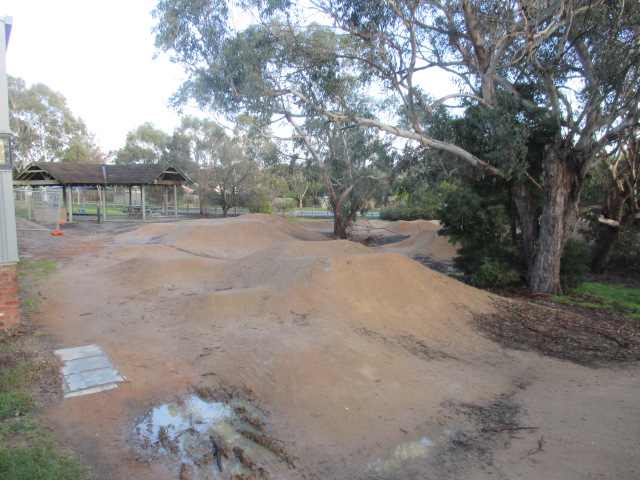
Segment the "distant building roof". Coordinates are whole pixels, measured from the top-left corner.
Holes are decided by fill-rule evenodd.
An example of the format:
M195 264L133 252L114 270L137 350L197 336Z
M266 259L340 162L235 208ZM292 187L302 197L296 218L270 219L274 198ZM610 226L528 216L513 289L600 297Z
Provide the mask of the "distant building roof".
M29 165L14 177L14 185L47 186L57 185L68 186L108 185L115 186L150 185L183 185L193 183L178 168L168 164L101 165L97 164L80 164L37 162Z

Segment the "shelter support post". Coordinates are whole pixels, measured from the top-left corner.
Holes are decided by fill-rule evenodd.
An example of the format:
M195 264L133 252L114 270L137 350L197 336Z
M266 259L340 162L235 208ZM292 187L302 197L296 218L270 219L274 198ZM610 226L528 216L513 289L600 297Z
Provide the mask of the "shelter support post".
M168 187L166 184L163 189L164 193L163 198L163 215L167 215L168 213Z
M142 220L146 222L146 201L145 196L146 191L145 186L143 183L141 186L141 200Z
M73 222L73 205L72 186L68 186L70 187L64 187L65 195L65 204L67 211L67 221L69 222Z
M132 187L130 184L128 188L129 198L129 206L133 205L132 204Z
M105 186L104 192L102 197L103 215L103 220L106 221L107 219L107 206L106 208L107 201L106 199L107 191Z
M32 197L32 193L33 189L30 185L25 188L27 189L26 196L26 201L27 219L32 220L33 220Z
M177 190L177 185L174 184L173 186L174 194L174 215L177 220L178 217L178 209Z

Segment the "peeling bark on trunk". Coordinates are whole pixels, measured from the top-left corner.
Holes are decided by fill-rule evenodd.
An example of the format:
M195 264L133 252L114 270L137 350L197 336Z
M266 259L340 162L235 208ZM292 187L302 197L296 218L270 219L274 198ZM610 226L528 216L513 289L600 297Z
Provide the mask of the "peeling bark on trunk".
M581 181L579 172L580 168L578 157L570 152L562 152L558 145L549 145L545 148L544 157L545 180L543 187L543 208L541 214L539 231L533 263L529 271L529 287L534 292L553 294L562 294L560 277L561 257L568 238L573 233L578 219Z
M348 220L343 217L339 204L333 204L332 207L334 211L334 235L341 239L347 239L347 232Z
M524 180L518 180L512 184L511 189L512 196L517 212L520 224L522 239L522 247L526 262L528 272L531 272L533 267L539 233L539 213L536 207L536 200L533 194L531 185Z

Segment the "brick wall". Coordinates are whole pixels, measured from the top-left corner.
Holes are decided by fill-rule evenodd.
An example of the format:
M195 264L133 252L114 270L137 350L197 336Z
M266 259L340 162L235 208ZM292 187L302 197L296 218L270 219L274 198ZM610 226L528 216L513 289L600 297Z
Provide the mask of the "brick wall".
M12 325L18 324L20 321L19 298L18 291L18 282L16 265L0 265L0 328L6 327Z

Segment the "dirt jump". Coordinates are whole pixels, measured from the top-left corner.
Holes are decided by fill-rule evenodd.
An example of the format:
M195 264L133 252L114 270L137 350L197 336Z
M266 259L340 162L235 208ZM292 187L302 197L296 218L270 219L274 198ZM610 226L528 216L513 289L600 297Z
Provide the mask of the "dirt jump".
M230 219L210 219L148 224L139 227L110 225L69 226L61 238L30 231L20 232L20 254L57 261L58 268L41 286L40 312L30 319L41 331L54 337L57 349L98 343L127 380L113 390L55 401L47 414L64 440L104 479L117 479L509 479L635 479L640 477L640 370L637 363L594 368L502 346L477 329L476 317L495 312L496 297L433 271L408 257L417 255L449 260L456 249L437 234L436 222L381 223L370 227L406 237L402 242L370 248L355 242L331 240L325 234L273 216L247 215Z

